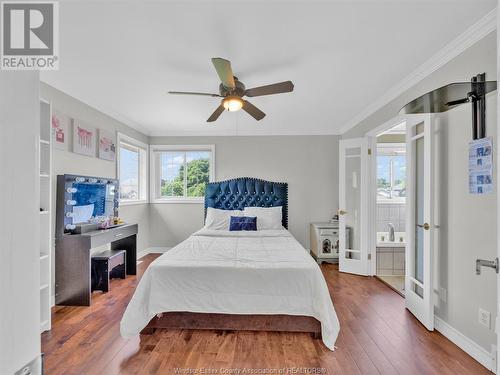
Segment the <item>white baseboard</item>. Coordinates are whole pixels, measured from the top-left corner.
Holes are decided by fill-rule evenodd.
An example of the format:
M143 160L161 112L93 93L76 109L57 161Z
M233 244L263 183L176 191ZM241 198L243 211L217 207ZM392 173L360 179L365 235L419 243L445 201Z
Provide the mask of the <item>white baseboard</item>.
M164 253L171 249L171 247L149 247L138 252L137 255L137 259L139 259L144 256L151 253Z
M494 367L494 358L491 353L490 353L475 342L470 339L441 319L435 315L434 321L435 329L468 354L489 370L496 373L496 369Z

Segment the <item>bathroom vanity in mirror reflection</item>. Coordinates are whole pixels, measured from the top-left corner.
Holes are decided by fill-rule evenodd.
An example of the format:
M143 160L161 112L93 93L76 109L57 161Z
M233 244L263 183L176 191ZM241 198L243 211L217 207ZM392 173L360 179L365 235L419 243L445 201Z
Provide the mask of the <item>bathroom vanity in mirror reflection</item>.
M55 263L55 301L56 305L90 306L91 302L91 263L92 249L106 246L113 250L126 250L126 275L136 275L137 240L138 225L127 223L108 225L112 218L117 218L119 213L119 181L115 179L72 175L58 175L57 180ZM101 228L105 223L107 228Z

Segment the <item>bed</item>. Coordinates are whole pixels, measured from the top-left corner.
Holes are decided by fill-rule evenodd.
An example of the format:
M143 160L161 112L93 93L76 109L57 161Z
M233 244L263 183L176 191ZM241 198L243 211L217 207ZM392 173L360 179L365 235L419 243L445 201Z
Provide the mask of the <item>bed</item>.
M282 207L282 228L273 230L238 231L202 229L151 263L141 279L121 321L121 334L125 337L152 333L156 328L185 329L250 330L308 332L317 338L321 337L327 347L332 351L339 331L339 324L326 283L319 267L308 253L288 231L288 193L287 184L248 178L230 180L208 184L205 199L205 209L210 207L227 210L242 209L246 207Z

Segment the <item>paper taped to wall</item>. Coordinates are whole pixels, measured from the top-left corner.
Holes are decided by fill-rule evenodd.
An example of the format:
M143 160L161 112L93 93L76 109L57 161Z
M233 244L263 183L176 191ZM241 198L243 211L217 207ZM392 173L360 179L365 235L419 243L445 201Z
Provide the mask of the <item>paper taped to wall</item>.
M469 193L481 195L493 193L493 174L492 141L492 137L487 137L469 142Z

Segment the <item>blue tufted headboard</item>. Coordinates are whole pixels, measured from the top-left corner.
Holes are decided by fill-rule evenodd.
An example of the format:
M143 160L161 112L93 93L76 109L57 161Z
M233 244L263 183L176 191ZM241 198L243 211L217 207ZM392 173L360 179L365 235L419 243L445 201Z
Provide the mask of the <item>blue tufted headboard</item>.
M288 228L288 184L268 181L249 177L243 177L224 181L208 183L205 192L205 216L207 207L228 210L242 210L248 206L267 207L282 206L282 223L283 227Z

